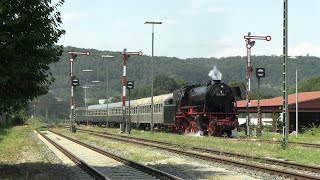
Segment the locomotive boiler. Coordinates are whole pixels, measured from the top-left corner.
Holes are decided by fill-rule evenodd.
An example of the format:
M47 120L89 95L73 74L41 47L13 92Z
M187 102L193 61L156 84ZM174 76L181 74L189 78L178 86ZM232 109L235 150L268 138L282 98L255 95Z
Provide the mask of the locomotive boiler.
M175 117L175 121L176 129L180 131L184 131L186 133L198 133L206 135L221 135L225 133L229 136L231 136L232 130L239 126L238 125L236 106L236 102L235 98L240 96L240 90L238 87L232 88L219 80L212 80L203 84L199 84L188 86L184 88L178 90L173 93L173 100L176 104Z

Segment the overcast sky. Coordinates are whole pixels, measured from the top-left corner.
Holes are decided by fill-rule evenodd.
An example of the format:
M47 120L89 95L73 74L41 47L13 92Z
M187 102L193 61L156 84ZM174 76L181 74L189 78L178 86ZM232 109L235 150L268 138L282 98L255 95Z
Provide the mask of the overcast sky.
M151 55L151 40L152 26L144 24L145 21L162 21L163 24L155 26L155 56L166 56L183 58L202 57L208 57L245 56L246 52L245 43L243 36L250 32L254 35L265 36L270 35L273 39L269 42L258 40L252 50L252 55L282 55L283 0L67 0L60 10L63 22L62 28L66 30L66 34L62 37L58 43L67 46L73 46L81 48L92 48L100 50L121 51L126 48L130 51L143 51L144 54ZM320 0L289 0L289 55L310 55L320 57Z

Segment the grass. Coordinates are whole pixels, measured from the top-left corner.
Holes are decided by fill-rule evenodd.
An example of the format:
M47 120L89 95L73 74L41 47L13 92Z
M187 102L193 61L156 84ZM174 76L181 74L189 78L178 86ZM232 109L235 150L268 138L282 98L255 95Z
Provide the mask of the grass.
M210 148L217 150L257 156L262 157L269 157L283 159L296 162L310 164L316 164L320 165L320 149L301 147L303 146L289 145L289 149L283 150L279 144L274 143L264 143L241 141L237 141L237 139L233 139L210 137L204 137L186 136L174 134L156 132L152 133L148 131L140 131L132 130L130 135L132 136L149 139L169 142L182 144L189 146L205 147ZM85 127L88 129L105 132L118 133L120 129L89 127ZM282 138L280 134L269 134L265 133L261 138L269 139L276 138L280 140ZM313 140L317 140L319 135L315 137L308 135L302 135L298 138L302 139ZM289 140L295 139L291 134Z
M56 166L52 164L53 160L43 152L44 145L37 142L32 136L33 128L41 127L40 123L34 121L24 126L14 126L0 127L0 179L52 179L64 176L59 172L53 172ZM48 172L48 169L51 169L51 172Z
M30 142L27 142L30 140L29 136L29 132L27 128L20 126L16 126L18 127L12 127L0 128L0 139L2 139L0 145L0 151L1 149L0 158L0 162L15 162L19 160L20 154L20 150L28 146Z

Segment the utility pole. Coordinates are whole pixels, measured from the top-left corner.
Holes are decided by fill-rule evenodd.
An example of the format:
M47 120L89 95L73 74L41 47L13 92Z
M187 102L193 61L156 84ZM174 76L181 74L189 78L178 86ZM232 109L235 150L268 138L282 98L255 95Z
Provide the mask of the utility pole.
M287 149L288 142L289 126L289 122L288 117L289 119L288 112L288 99L287 84L288 80L287 71L288 48L288 4L288 0L284 0L283 3L284 3L283 12L284 17L283 22L283 63L283 77L284 75L283 84L283 105L282 109L283 121L283 140L282 147L283 149Z

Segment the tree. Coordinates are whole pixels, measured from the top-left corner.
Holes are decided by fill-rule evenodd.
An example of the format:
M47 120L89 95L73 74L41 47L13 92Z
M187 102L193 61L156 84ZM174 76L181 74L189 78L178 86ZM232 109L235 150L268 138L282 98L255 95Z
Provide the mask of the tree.
M56 10L65 2L61 0L52 5L51 0L17 0L13 1L7 0L0 0L0 37L1 35L0 44L0 113L13 113L27 106L28 101L47 93L50 86L54 79L49 71L49 64L59 61L63 47L54 45L58 40L66 31L59 29L62 22L60 17L60 13Z
M230 87L239 87L241 92L241 98L242 100L246 99L246 86L245 82L241 81L234 81L229 84Z
M180 88L179 85L175 79L167 76L165 75L159 75L155 77L154 84L154 95L159 95L169 93L171 93L176 90Z
M301 92L305 92L320 91L320 76L315 76L317 77L313 77L303 82L298 84L298 91ZM296 91L296 85L294 82L294 86L293 84L289 89L289 94L297 92Z

